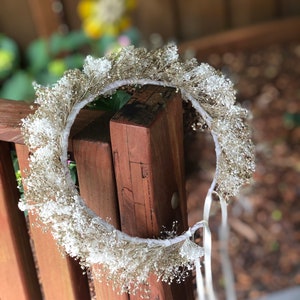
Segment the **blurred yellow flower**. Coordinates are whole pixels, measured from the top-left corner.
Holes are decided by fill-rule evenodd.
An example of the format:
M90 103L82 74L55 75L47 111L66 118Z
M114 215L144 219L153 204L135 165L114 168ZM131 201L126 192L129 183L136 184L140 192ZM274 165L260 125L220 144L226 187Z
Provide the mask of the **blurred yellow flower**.
M83 22L82 26L86 34L90 37L96 39L100 37L105 34L116 36L131 25L130 19L127 13L134 8L136 4L136 0L80 0L78 7L78 11L79 15Z

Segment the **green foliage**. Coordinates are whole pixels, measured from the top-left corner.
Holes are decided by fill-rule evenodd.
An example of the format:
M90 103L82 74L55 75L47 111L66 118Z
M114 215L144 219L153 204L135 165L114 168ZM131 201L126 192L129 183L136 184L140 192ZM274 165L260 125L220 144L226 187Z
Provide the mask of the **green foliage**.
M76 163L73 161L68 161L68 165L70 172L71 178L75 185L78 185L78 181L77 172Z
M19 166L18 160L17 158L16 151L12 150L14 151L11 151L11 156L13 164L13 166L16 178L17 184L20 194L21 198L22 196L23 198L24 190L22 182L21 172Z
M91 40L82 30L70 32L66 35L55 33L48 39L38 39L32 42L25 51L25 61L22 62L22 69L20 62L20 57L17 45L14 41L5 36L0 34L0 97L13 100L24 100L33 101L35 93L31 83L34 81L46 85L55 83L63 74L66 70L76 68L81 69L83 65L86 54L91 53L95 56L102 56L108 51L112 51L126 43L136 44L139 38L137 30L128 30L123 37L122 41L117 37L107 35L98 40ZM88 106L93 109L116 111L120 109L130 98L130 94L123 90L119 90L110 97L100 97ZM21 174L16 153L16 151L11 152L18 188L22 197L24 192ZM75 161L69 161L68 165L73 183L78 185L76 165Z
M50 37L49 42L49 52L50 52L52 56L60 55L60 54L65 52L66 53L72 52L77 49L80 49L88 45L90 42L89 38L85 35L83 31L79 30L80 31L73 31L66 35L58 34L60 33L55 33Z
M17 70L5 83L0 91L0 96L1 98L5 98L13 100L29 100L33 98L34 96L34 91L32 87L32 83L33 79L29 74L22 70Z
M283 118L284 124L287 128L291 128L298 127L300 126L300 113L294 112L296 113L290 113L288 112L284 114Z
M36 40L30 44L26 52L26 56L28 65L28 71L32 73L33 74L37 74L42 71L49 62L50 62L51 58L49 51L48 53L48 48L47 41L44 39L38 39L40 40Z
M93 49L94 52L99 53L104 53L109 50L112 46L113 45L115 44L117 40L115 36L109 35L105 34L107 35L103 35L99 40L94 41L92 45Z
M7 37L1 34L0 35L0 80L2 80L6 78L11 74L12 74L17 67L19 63L19 53L18 48L15 42Z
M131 96L131 95L126 92L122 90L117 90L112 96L108 97L100 97L87 106L90 108L95 109L108 111L112 111L116 112L117 111L121 108L127 103Z
M16 43L3 35L0 35L0 97L15 100L34 100L34 90L32 86L33 81L43 85L47 85L55 83L63 74L66 70L76 68L81 69L83 65L85 56L89 53L99 58L109 52L130 44L138 45L139 35L137 29L129 29L121 36L116 36L106 35L97 40L89 38L82 30L74 31L64 35L59 33L55 33L48 39L41 38L34 41L29 45L25 52L24 62L22 60L22 69L19 62L20 60L18 49ZM117 102L113 104L109 101L103 100L101 104L96 104L94 108L109 110L117 110L127 98L125 94L120 93L110 100Z

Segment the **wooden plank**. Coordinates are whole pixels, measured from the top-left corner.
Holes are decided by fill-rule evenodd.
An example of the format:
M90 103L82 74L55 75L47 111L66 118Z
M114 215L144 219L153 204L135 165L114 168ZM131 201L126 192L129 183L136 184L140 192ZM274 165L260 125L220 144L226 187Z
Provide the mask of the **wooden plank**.
M38 106L37 105L22 101L16 101L10 100L0 99L0 140L20 144L24 143L22 135L20 129L21 119L25 118L29 114L34 113ZM85 109L82 109L76 119L71 129L70 137L71 137L80 131L95 119L102 115L101 111Z
M109 133L109 121L112 114L106 113L88 126L74 137L73 142L73 152L76 163L79 182L80 193L89 208L90 208L103 219L108 219L116 228L120 228L119 215L114 173L113 167ZM94 288L96 299L109 299L124 300L128 299L128 295L118 295L112 289L108 282L104 280L101 284L99 281L93 281ZM92 275L94 268L102 268L98 264L92 267Z
M10 154L9 143L0 142L0 226L1 230L0 241L0 264L1 268L0 277L0 299L10 300L19 299L21 300L42 299L41 291L39 285L34 262L31 250L27 228L24 215L18 208L17 204L19 199L19 194L16 185L16 180Z
M174 0L151 0L153 1L145 0L137 0L137 6L135 10L134 17L135 24L137 24L137 27L142 34L143 38L145 38L148 43L153 34L159 34L164 40L168 40L176 38L176 26L173 9L174 4Z
M24 51L31 41L38 37L34 22L31 15L30 10L27 1L1 0L0 19L0 32L15 40L18 45Z
M0 140L16 143L23 143L23 139L20 131L20 127L21 119L25 118L28 114L33 113L36 106L24 101L16 101L10 100L0 99Z
M62 25L62 21L60 15L56 13L53 7L55 1L51 0L42 0L44 1L36 0L27 0L35 26L37 32L39 37L49 37L52 33L61 31L60 25Z
M179 47L180 52L183 54L191 50L199 60L203 59L212 53L223 53L227 51L234 51L246 49L260 49L265 46L275 43L279 43L300 40L300 30L295 30L295 28L300 28L300 17L295 17L277 21L267 22L259 25L255 25L244 28L234 30L205 37L181 44Z
M224 2L223 0L204 0L200 1L196 0L190 0L186 1L178 1L179 12L180 16L179 18L181 22L180 35L182 37L182 41L197 38L201 36L211 34L223 30L226 26L226 14Z
M33 241L35 253L39 271L40 280L43 288L44 298L47 300L57 299L80 300L86 300L90 299L89 290L86 277L82 274L83 272L78 263L66 256L63 256L52 237L51 233L49 232L44 233L40 228L30 225L30 233ZM16 145L16 149L21 171L28 168L28 151L26 146L22 145ZM29 221L32 225L35 220L35 216L29 213ZM22 176L25 176L23 171Z
M81 21L78 14L77 10L77 6L79 2L79 0L62 0L66 22L71 30L76 30L81 28Z
M281 9L282 16L296 16L300 14L300 1L296 0L279 0Z
M271 20L275 18L277 14L277 10L276 1L272 0L263 0L265 1L257 0L230 0L231 12L231 16L232 20L231 21L232 27L239 27L254 24L262 21L266 21Z
M129 102L112 118L110 126L112 147L116 177L122 231L134 236L147 237L159 236L163 225L170 229L174 220L179 222L179 232L187 228L186 202L184 189L183 152L182 107L180 96L174 89L170 88L154 86L146 86L134 94ZM150 281L151 291L150 299L191 299L192 287L188 285L165 284L156 282L156 278L152 277ZM178 192L178 203L171 204L172 196ZM139 295L130 295L130 300L139 299Z

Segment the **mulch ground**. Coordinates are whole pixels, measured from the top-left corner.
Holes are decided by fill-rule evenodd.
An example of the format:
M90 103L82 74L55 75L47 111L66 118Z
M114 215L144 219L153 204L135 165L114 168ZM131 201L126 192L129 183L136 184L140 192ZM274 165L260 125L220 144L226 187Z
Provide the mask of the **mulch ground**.
M256 148L256 169L252 184L244 188L238 198L229 205L229 222L231 229L229 244L229 249L236 282L236 290L238 299L255 299L263 295L300 284L300 146L300 42L282 45L272 45L266 48L254 51L219 54L211 54L206 61L223 72L232 79L238 92L237 99L240 104L250 110L253 116L251 122L253 130L253 138ZM189 132L186 136L186 163L188 172L187 181L189 221L190 225L201 219L203 199L214 173L215 160L213 143L209 134L204 132ZM214 235L213 273L215 289L220 299L224 299L224 281L217 251L218 247L217 236L220 214L218 202L213 205L211 221L211 229Z

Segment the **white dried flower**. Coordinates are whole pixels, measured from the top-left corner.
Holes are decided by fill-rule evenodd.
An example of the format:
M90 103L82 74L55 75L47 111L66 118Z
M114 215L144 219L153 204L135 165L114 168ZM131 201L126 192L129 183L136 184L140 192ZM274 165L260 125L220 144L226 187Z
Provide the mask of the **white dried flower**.
M107 76L111 68L111 61L104 57L100 58L94 58L91 56L87 56L85 60L83 71L87 76L93 78L94 76L97 80Z
M100 94L109 93L123 85L136 85L152 84L174 87L181 91L183 99L190 102L209 127L216 145L216 173L204 203L209 203L212 194L215 189L222 200L229 200L231 196L236 195L241 185L248 182L254 169L253 145L250 139L250 131L246 121L247 112L234 104L235 92L231 83L222 75L206 64L198 65L195 60L184 62L179 61L176 46L170 45L164 48L149 52L144 49L124 48L119 53L97 59L87 56L83 70L69 70L53 87L43 87L35 85L37 95L40 106L34 114L29 116L23 121L22 130L25 142L33 153L30 159L30 172L25 181L26 187L25 199L20 201L19 208L23 210L27 209L38 214L39 218L51 231L58 244L71 256L78 258L84 268L98 263L107 271L108 277L121 292L135 292L143 286L150 273L154 273L162 281L182 280L186 274L182 269L190 270L199 257L205 256L206 276L210 273L210 245L208 234L205 235L205 249L194 244L190 239L194 232L203 226L199 223L195 224L187 233L165 240L133 238L118 230L104 220L98 217L85 205L68 175L67 162L68 136L71 127L80 109ZM99 267L98 276L104 274Z

